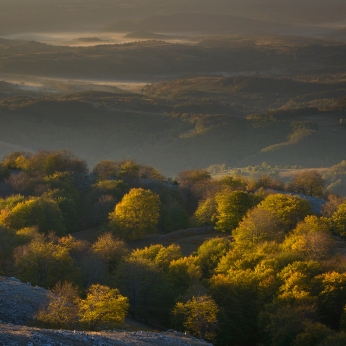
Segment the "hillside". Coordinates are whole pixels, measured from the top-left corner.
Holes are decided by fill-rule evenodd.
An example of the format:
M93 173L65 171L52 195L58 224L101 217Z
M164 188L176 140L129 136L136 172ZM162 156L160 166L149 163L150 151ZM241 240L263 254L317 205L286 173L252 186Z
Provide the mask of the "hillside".
M117 159L132 158L152 165L169 175L174 175L182 170L194 167L207 167L216 163L236 167L259 164L264 161L274 165L301 165L305 167L331 166L344 160L343 146L346 141L346 127L339 121L345 117L342 108L342 99L336 104L336 99L345 93L344 83L326 84L248 77L227 78L201 78L154 85L144 89L145 96L133 94L94 93L82 93L43 99L23 97L7 98L0 101L1 129L0 155L6 155L14 150L34 151L46 148L50 150L64 148L72 150L79 156L87 159L91 167L101 158ZM308 98L308 105L320 106L319 97L323 94L334 108L322 111L317 108L303 108L295 110L280 110L259 115L270 107L284 105L290 100L291 104L306 107ZM266 92L260 92L262 85L266 85ZM277 99L278 92L282 97ZM259 114L249 116L253 112Z
M0 341L3 345L10 346L21 346L34 345L38 346L51 345L76 345L74 346L97 345L110 346L117 345L121 346L140 345L144 346L149 345L159 345L168 346L181 345L206 346L211 344L177 332L171 331L163 332L159 333L155 332L133 331L128 327L122 330L109 332L89 332L41 329L25 326L25 324L30 323L34 315L47 299L48 291L39 287L35 287L25 284L14 278L0 277L0 292L1 296L0 303Z

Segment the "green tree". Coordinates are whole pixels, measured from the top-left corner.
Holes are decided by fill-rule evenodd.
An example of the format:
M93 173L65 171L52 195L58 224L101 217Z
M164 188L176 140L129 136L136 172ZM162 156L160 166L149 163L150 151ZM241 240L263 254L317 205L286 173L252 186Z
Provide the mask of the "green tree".
M331 218L336 233L345 239L346 235L346 202L344 202L338 206L336 210L333 214Z
M292 229L297 223L305 218L309 214L311 214L311 208L309 202L306 200L298 197L285 194L271 194L263 201L258 205L258 208L270 211L279 219L282 226L287 230Z
M41 197L32 198L16 205L8 214L2 215L2 223L10 228L19 229L33 226L37 226L41 232L48 233L49 231L53 231L60 235L65 234L66 230L62 213L57 202L53 199Z
M236 228L248 210L254 206L254 200L253 196L245 192L241 191L234 191L230 193L221 193L216 196L217 207L218 217L217 215L218 220L216 223L216 229L224 232L231 231Z
M179 259L182 255L181 250L179 245L172 244L167 247L158 244L156 245L152 245L143 249L137 249L131 252L131 258L138 259L144 259L156 264L158 268L166 272L171 262L171 261Z
M22 203L25 201L25 197L19 194L15 195L13 195L6 198L0 198L0 209L3 210L3 209L10 210L14 208L17 204Z
M135 257L131 256L119 264L114 275L116 285L120 288L122 293L129 297L130 307L129 311L133 318L142 317L146 322L149 316L153 315L163 321L168 320L168 313L172 304L172 298L171 289L164 275L156 263L151 260L139 256Z
M198 207L194 214L193 219L194 224L198 226L214 226L217 219L217 204L215 200L216 199L211 197L206 199L199 202Z
M219 309L217 305L211 296L202 295L204 296L191 297L193 298L185 303L178 302L175 307L173 311L174 315L184 315L184 327L194 335L202 339L212 340L215 338L218 327L218 321L217 316Z
M320 323L313 323L309 322L305 324L304 328L305 327L303 332L297 335L296 339L294 341L294 346L312 346L321 345L319 344L328 337L332 335L333 335L333 331L324 325Z
M149 190L145 190L141 188L135 188L130 190L130 192L124 196L121 202L116 205L114 212L110 213L109 217L110 223L110 227L119 237L130 240L137 239L144 235L146 233L155 232L158 222L160 201L159 196Z
M185 257L174 260L170 262L168 270L168 277L170 281L173 285L175 289L182 293L190 287L201 279L202 275L201 269L198 263L198 259L195 257L189 256L191 257Z
M129 306L128 299L119 293L118 289L114 289L98 284L93 284L87 291L87 297L79 302L79 313L80 321L88 323L90 330L94 330L103 323L113 327L123 323Z
M275 301L274 303L268 304L265 308L259 315L258 321L260 332L261 330L266 345L273 346L283 346L294 345L294 341L299 334L304 333L304 328L307 323L311 323L316 315L313 307L305 305L292 306Z
M66 280L69 281L78 280L79 274L78 270L74 266L73 260L70 256L69 251L66 247L48 242L41 239L34 239L30 244L17 247L14 252L15 265L17 270L17 275L22 281L29 282L35 285L46 287L53 287L57 282Z
M200 267L202 271L204 277L208 277L212 275L214 270L217 266L220 260L231 248L231 244L230 240L221 238L212 238L214 239L207 240L198 248L197 253L197 260Z
M220 308L219 318L220 326L220 333L217 335L221 345L230 345L234 344L236 345L251 344L247 342L250 338L248 329L249 325L245 319L242 309L238 294L233 284L223 275L215 275L209 280L211 294Z
M331 327L335 329L339 328L341 318L344 308L346 304L346 273L328 272L321 275L317 277L321 284L321 290L318 296L318 308L320 313L322 317L322 321Z

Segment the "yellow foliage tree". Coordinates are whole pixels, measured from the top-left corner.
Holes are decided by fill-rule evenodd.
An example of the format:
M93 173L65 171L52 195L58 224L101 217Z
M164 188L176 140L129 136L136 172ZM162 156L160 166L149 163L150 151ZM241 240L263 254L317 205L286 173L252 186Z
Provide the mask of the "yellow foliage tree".
M332 218L331 218L336 232L342 237L346 238L346 202L344 202L338 206L337 210L333 213Z
M123 323L129 306L127 297L122 296L117 289L112 289L105 285L95 284L88 289L86 299L80 301L79 306L79 311L80 321L88 323L90 330L94 330L101 324L108 324L112 326L115 326Z
M173 311L174 315L184 315L184 327L188 329L191 333L197 336L202 339L212 340L215 336L218 325L218 321L217 316L219 309L212 297L205 295L202 296L192 297L192 299L187 301L186 303L178 302L175 307Z
M141 188L132 188L129 193L124 196L121 202L116 205L114 212L109 214L110 226L115 233L122 238L130 240L137 239L146 233L154 232L158 224L160 200L158 195L155 194L149 190L145 190Z
M258 208L270 211L278 218L283 227L287 230L292 229L300 221L304 219L307 215L311 214L311 208L309 202L306 200L298 197L285 194L271 194L263 201L258 205Z

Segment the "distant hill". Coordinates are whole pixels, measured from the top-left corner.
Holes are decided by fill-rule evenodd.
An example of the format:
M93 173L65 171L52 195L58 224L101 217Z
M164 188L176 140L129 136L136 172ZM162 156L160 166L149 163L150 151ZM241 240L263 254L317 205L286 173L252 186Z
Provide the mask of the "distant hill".
M224 163L232 167L242 167L266 162L272 165L300 165L304 167L313 167L330 166L345 160L346 128L339 122L344 113L340 111L321 112L316 109L304 109L292 111L279 111L245 118L228 115L198 115L187 118L188 114L168 114L131 110L131 104L137 105L140 99L126 97L125 103L113 99L113 110L99 109L86 102L79 101L18 99L12 100L1 100L0 105L0 135L3 142L18 146L17 148L8 146L6 152L0 152L1 156L8 153L8 150L23 150L23 148L54 150L63 148L72 150L77 156L87 159L90 167L102 159L120 160L126 158L132 159L154 166L164 174L172 176L185 169L204 168L216 163ZM94 95L94 102L98 95Z
M163 35L165 34L160 34L144 31L136 31L125 35L124 38L129 38L148 39L163 39L161 40L168 39L173 39L174 37L175 36Z
M330 32L326 35L327 38L337 40L346 41L346 28L342 28L340 29L334 30Z
M76 39L72 40L75 41L76 41L84 43L102 42L106 42L105 41L97 37L81 37Z
M139 20L123 20L117 21L108 25L103 28L104 31L127 31L132 30L160 32L193 32L216 33L241 34L250 34L277 33L286 31L292 29L291 25L274 22L259 20L229 15L194 13L178 13L170 15L158 15Z

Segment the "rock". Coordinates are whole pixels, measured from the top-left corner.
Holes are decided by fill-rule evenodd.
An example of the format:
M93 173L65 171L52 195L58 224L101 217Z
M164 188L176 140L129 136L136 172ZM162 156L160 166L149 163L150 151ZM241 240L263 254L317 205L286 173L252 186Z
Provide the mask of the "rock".
M15 278L0 277L0 317L3 322L18 324L24 324L33 318L43 304L47 303L49 291L42 288L37 289L37 288L28 285Z

